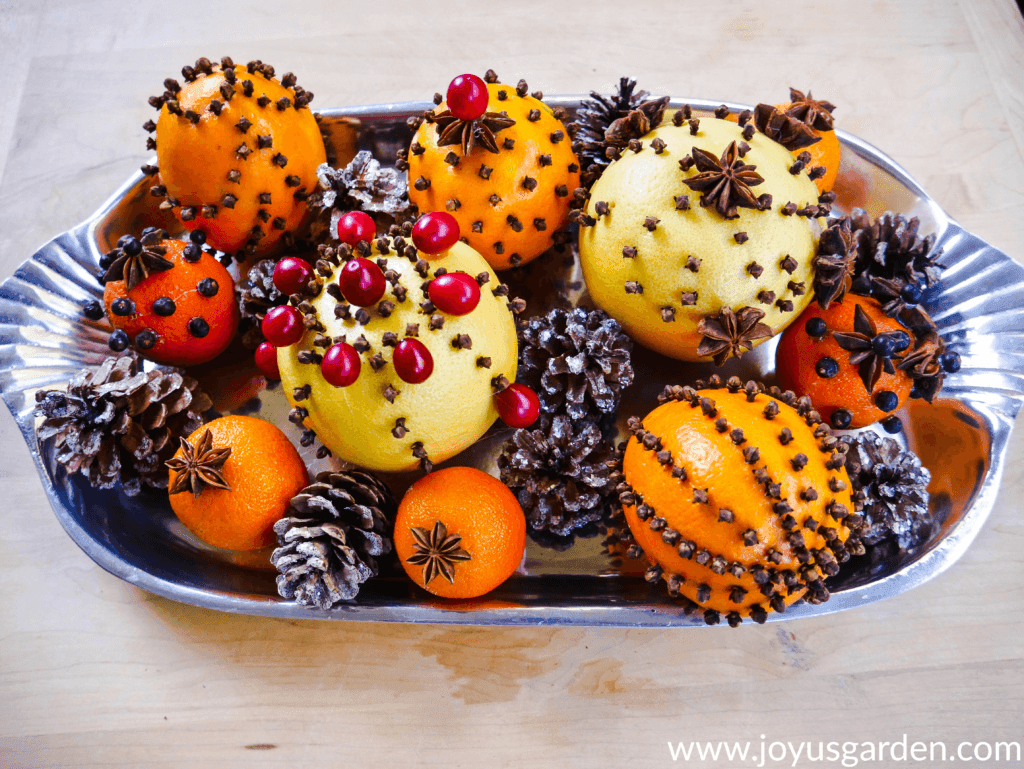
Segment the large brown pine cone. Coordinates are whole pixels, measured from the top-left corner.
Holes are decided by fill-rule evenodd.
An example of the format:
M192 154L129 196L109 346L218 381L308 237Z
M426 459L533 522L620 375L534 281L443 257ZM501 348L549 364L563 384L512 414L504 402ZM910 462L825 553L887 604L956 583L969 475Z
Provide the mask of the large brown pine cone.
M357 597L361 584L378 573L378 558L392 552L392 537L397 504L390 490L376 477L366 472L354 470L320 473L314 481L291 500L289 515L275 523L279 546L272 554L271 561L280 573L277 580L279 595L300 604L326 609Z
M498 460L501 480L512 489L524 510L531 536L542 545L563 549L572 545L576 535L594 535L598 533L598 524L610 515L620 474L614 448L604 439L598 426L590 421L574 423L564 414L550 419L542 416L539 429L519 429L505 446Z
M211 407L211 401L194 380L173 369L140 370L139 360L131 353L117 358L109 356L98 368L81 372L70 383L67 391L40 391L36 393L36 415L44 418L36 431L40 441L53 440L57 451L56 458L70 473L81 472L96 488L107 489L121 483L126 494L133 496L139 493L143 484L156 488L167 488L168 471L164 463L173 456L179 445L179 439L192 433L204 422L199 415Z
M621 399L622 391L632 383L634 374L631 362L632 341L621 329L619 323L599 310L587 311L581 307L569 311L554 309L544 316L532 318L520 330L520 366L516 380L531 386L538 394L544 411L552 415L566 413L574 420L581 420L615 412Z

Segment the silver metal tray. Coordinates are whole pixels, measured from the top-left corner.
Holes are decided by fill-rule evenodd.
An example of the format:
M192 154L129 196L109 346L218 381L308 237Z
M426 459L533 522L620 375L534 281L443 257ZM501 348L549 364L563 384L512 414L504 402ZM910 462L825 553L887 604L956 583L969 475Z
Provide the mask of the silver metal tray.
M493 593L473 601L447 602L426 594L401 575L379 578L364 585L356 603L327 612L309 610L278 598L267 551L245 554L216 550L194 539L176 520L163 493L148 491L133 499L117 491L92 490L79 474L69 478L35 437L33 412L35 390L63 386L81 367L98 364L107 354L108 327L83 318L81 304L102 294L94 275L99 259L121 235L151 225L181 231L148 194L149 181L138 172L87 221L47 243L0 286L0 389L24 436L55 514L72 539L102 568L136 586L167 598L223 611L279 617L490 625L703 626L702 620L685 616L660 585L649 586L636 570L614 564L602 552L600 538L584 539L562 554L529 544L523 570ZM850 562L831 583L833 599L822 605L797 604L769 621L782 621L845 610L896 595L925 582L952 565L973 541L993 506L1002 474L1010 431L1024 395L1024 268L955 224L900 166L875 148L839 130L844 152L837 187L839 212L859 206L876 216L887 210L921 218L922 233L936 232L946 268L941 283L931 290L925 302L948 345L962 356L962 371L947 378L939 405L903 414L906 439L932 471L932 509L943 522L940 531L916 553ZM360 145L388 164L411 137L405 119L433 105L423 102L324 110L327 123L337 130L357 132ZM637 384L627 391L621 415L647 414L664 383L687 383L711 373L709 366L677 363L636 347ZM567 267L562 256L550 255L533 264L512 285L537 310L545 308L553 275L573 280L579 267ZM297 440L280 387L262 390L238 409L274 421ZM494 427L479 443L447 464L469 464L494 472L494 460L509 431ZM770 342L720 372L773 379L774 343ZM547 103L574 111L581 97L553 97ZM415 478L411 475L388 477L399 493ZM696 110L711 111L721 102L687 100ZM312 469L318 461L306 450Z

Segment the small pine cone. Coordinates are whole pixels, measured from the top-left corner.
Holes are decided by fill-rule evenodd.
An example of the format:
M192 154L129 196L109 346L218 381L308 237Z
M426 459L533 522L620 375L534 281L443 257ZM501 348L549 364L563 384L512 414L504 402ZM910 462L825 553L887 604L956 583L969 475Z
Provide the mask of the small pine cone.
M563 414L550 420L542 418L539 429L519 429L507 443L498 459L501 480L512 489L524 510L531 536L542 545L562 550L571 546L576 535L597 535L599 523L607 518L613 508L614 492L619 476L614 448L602 436L600 428L592 421L574 422Z
M274 526L279 546L272 554L271 561L280 573L277 580L279 594L286 599L325 610L356 597L361 584L378 573L377 558L392 552L392 537L397 504L389 488L370 473L354 470L320 473L314 481L291 500L288 517L280 519Z
M574 421L588 418L595 411L607 414L617 410L623 390L632 383L634 374L631 362L632 341L621 329L620 324L600 310L586 311L580 307L569 311L556 309L543 316L530 319L521 330L519 381L531 386L538 393L543 409L550 414L567 413Z
M57 451L56 458L70 473L81 472L95 488L107 489L121 483L126 494L133 496L139 493L143 484L156 488L167 488L168 474L165 464L176 452L180 437L188 436L204 422L199 415L212 407L211 401L194 380L173 369L140 370L139 361L132 353L117 358L109 356L98 368L80 372L70 383L67 391L40 391L36 393L36 415L44 418L36 431L40 441L53 440Z
M270 309L287 303L288 297L276 288L273 282L273 276L276 260L266 259L255 264L248 272L246 280L242 281L238 288L238 298L241 315L240 328L243 342L248 349L255 349L265 340L261 330L262 320Z
M919 221L917 217L908 220L903 216L886 212L873 221L863 209L854 209L851 214L853 234L857 250L855 275L901 282L930 287L940 279L942 267L936 262L942 253L941 249L935 249L936 235L931 234L923 238L918 236Z
M873 546L894 536L900 548L906 550L918 547L931 537L938 525L929 510L927 486L930 481L930 472L920 464L919 458L911 452L903 450L895 440L868 431L852 437L845 437L841 439L848 447L845 465L851 481L855 501L860 507L864 522L857 532L865 545Z

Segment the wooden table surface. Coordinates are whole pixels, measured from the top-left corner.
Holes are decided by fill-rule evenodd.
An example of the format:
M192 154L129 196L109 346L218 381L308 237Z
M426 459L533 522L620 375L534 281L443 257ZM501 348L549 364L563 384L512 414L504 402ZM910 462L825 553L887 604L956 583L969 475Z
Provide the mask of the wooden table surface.
M917 741L1023 742L1024 432L1015 433L998 502L981 535L957 565L924 586L887 601L833 616L737 630L493 629L273 620L216 613L151 596L103 572L72 543L55 520L14 421L1 409L3 507L0 534L0 767L517 766L663 766L673 764L667 741L762 741ZM297 73L320 107L428 98L456 73L494 68L509 82L521 76L548 94L606 91L626 73L654 92L750 103L783 100L789 84L835 102L838 125L881 148L906 167L955 220L1024 263L1024 23L1011 0L832 2L502 2L304 2L289 16L266 4L248 7L210 0L190 7L169 3L0 0L0 278L7 276L43 242L87 218L147 157L141 125L151 114L146 98L197 56L261 59ZM724 759L694 766L738 766Z

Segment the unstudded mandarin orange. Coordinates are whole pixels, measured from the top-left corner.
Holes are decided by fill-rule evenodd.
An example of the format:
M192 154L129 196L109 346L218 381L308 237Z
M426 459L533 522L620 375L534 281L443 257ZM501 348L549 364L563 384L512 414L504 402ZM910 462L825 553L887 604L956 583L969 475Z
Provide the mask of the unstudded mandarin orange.
M813 302L782 336L776 352L776 369L780 386L811 398L823 419L838 428L861 428L887 417L900 408L907 399L913 386L913 379L897 366L912 341L911 333L898 320L888 317L875 299L847 294L841 302L833 302L826 311ZM889 357L893 370L890 374L883 369L874 387L867 389L860 367L871 365L871 358L851 365L851 358L859 352L844 349L832 334L855 332L856 309L860 307L873 324L878 335L894 335ZM884 366L885 349L879 357L879 365ZM907 338L904 346L901 334ZM883 347L889 343L877 342Z
M670 594L681 594L705 610L705 620L714 625L723 615L733 625L748 615L761 623L770 610L780 611L801 597L823 602L829 595L822 582L845 558L849 527L842 521L855 512L842 455L818 448L830 430L817 422L808 402L799 402L790 394L764 393L751 382L746 391L737 386L717 389L667 388L661 405L641 420L630 420L631 432L622 463L628 491L623 501L626 520L636 542L654 565L647 578L666 580Z
M412 580L431 593L448 598L473 598L491 591L511 576L521 563L525 547L526 522L524 514L513 493L500 481L477 469L466 467L453 467L428 474L411 486L399 505L394 532L395 552Z
M487 83L487 113L505 113L515 124L498 129L494 134L497 152L491 152L478 141L466 155L460 143L438 146L440 123L424 120L415 135L408 154L409 198L422 212L447 211L457 219L463 239L481 254L496 271L525 264L539 256L553 244L553 235L566 226L574 190L579 186L579 163L566 128L547 105L527 93L524 81L517 87L494 82ZM442 103L433 111L436 116L446 111L447 103Z
M286 513L291 498L305 487L308 479L306 467L297 451L282 431L270 423L253 417L231 415L216 419L199 428L187 439L193 450L201 478L209 478L211 469L219 473L229 490L201 482L202 492L196 497L192 486L170 496L172 509L184 525L201 540L216 547L233 550L253 550L275 543L273 524ZM207 430L212 435L211 452L230 447L230 454L221 464L205 465L202 456L197 453ZM189 471L170 469L169 490L174 491L180 475L185 475ZM174 459L185 459L185 451L180 447Z
M297 85L291 72L276 80L273 68L256 60L243 67L226 58L216 65L205 58L182 70L185 83L165 79L165 93L149 101L161 112L155 125L151 120L145 127L156 133L149 146L157 151L158 165L143 169L160 176L155 191L188 230L203 229L212 247L243 257L274 252L285 233L295 232L307 218L306 196L317 188L316 168L326 161L326 150L319 125L307 105L312 96Z
M107 282L104 291L104 304L112 325L127 334L127 341L144 355L157 362L179 366L187 366L205 363L215 358L229 346L239 324L239 312L234 293L234 282L227 270L210 254L182 241L165 238L159 241L163 258L173 265L170 269L149 272L148 276L129 289L130 276ZM149 249L137 244L125 247ZM146 258L146 252L136 258Z

